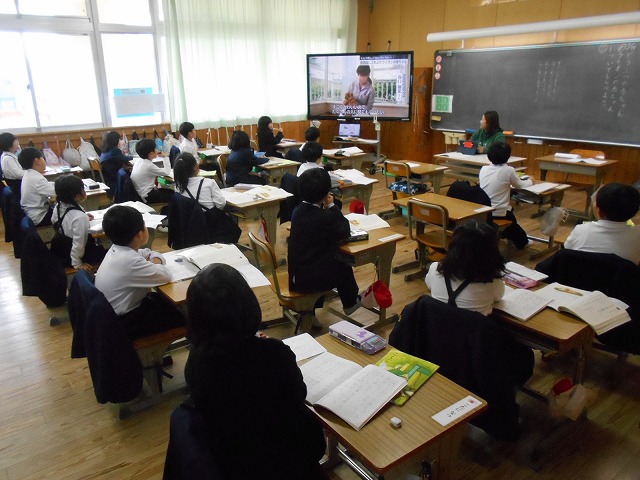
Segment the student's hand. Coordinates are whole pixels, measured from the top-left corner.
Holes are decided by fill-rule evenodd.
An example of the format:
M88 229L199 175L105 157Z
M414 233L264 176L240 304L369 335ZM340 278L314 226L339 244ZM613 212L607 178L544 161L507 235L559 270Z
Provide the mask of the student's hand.
M93 266L89 264L85 263L83 263L77 267L77 270L82 270L90 272L93 270Z
M157 156L160 157L165 157L169 156L163 151L159 151L161 152L158 152Z
M478 153L484 153L485 150L483 146L478 146L477 149Z
M92 214L88 213L87 214L90 221L94 220L94 216Z
M327 193L327 195L323 198L322 203L324 208L329 208L331 204L335 203L334 202L334 198L332 194L331 193Z
M151 263L158 264L162 264L162 259L158 257L154 257L149 259L148 259Z

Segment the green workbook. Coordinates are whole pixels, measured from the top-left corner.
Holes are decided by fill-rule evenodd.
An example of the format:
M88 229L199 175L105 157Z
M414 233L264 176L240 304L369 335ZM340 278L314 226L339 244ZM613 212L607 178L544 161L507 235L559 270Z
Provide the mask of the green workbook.
M395 404L400 406L407 402L413 395L437 370L439 366L423 359L414 356L392 348L376 365L384 368L394 374L403 377L407 380L407 384L397 396L391 401Z

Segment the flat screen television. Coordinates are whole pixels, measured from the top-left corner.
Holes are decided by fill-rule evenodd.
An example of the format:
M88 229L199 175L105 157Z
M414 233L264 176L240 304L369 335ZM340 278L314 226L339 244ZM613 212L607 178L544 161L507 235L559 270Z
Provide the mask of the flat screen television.
M361 119L375 117L379 120L396 120L407 121L411 119L412 102L413 60L414 54L410 50L401 52L379 52L328 54L307 54L307 67L308 119Z

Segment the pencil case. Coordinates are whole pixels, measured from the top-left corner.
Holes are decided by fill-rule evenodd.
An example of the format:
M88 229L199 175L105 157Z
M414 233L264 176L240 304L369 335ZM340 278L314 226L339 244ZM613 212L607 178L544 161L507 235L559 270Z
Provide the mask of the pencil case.
M537 281L526 277L515 274L511 272L509 272L504 276L504 280L506 283L519 288L526 288L524 289L535 287L538 283Z

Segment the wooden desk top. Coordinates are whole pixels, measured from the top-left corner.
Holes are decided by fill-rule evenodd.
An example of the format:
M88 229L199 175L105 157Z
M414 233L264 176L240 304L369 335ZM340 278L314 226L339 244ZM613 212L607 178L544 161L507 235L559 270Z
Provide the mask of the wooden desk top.
M304 142L294 141L290 142L282 141L275 146L278 148L289 148L302 146Z
M555 162L560 164L569 165L577 165L581 167L593 168L595 170L603 168L607 168L612 165L617 164L619 160L605 159L605 163L603 163L598 165L585 163L586 162L575 162L565 158L557 157L553 154L544 156L538 157L534 160L545 162Z
M397 242L407 237L403 234L399 234L392 229L392 228L386 228L376 229L368 232L369 234L369 239L360 241L346 243L340 246L339 250L344 253L351 255L356 255L363 252L371 250L386 243ZM394 238L381 242L380 239L392 235L396 235Z
M157 287L157 291L175 305L182 305L186 300L187 291L192 279L186 279L174 283L170 283ZM272 292L270 286L260 286L252 289L258 298L268 292Z
M463 162L469 164L481 165L482 166L491 164L486 154L470 155L459 154L452 156L451 155L457 152L446 152L444 153L436 154L433 156L441 159L452 160L458 162ZM527 158L523 157L511 156L506 164L515 164L524 162Z
M478 204L434 193L427 193L409 197L405 197L391 201L394 205L399 206L406 207L410 199L414 199L433 204L439 205L446 208L451 220L456 221L473 217L485 213L485 214L493 209L484 205ZM481 212L477 212L478 209L486 209Z
M233 203L233 201L227 200L227 203L232 206L241 210L253 208L257 206L270 204L275 203L279 203L285 199L283 198L264 199L260 198L248 203L238 204ZM245 190L236 190L235 187L229 187L222 189L223 191L238 192L242 193ZM256 188L261 186L256 184ZM292 196L291 194L288 196Z
M383 473L399 463L416 451L447 434L454 427L471 419L486 409L486 402L478 396L473 396L483 402L483 406L475 409L464 416L444 427L430 417L463 399L472 393L437 373L428 380L404 406L400 407L390 404L386 406L368 423L358 432L336 415L322 408L314 409L323 424L337 436L340 442L366 460L376 472ZM388 352L389 347L371 356L348 345L326 333L316 339L330 352L364 366L376 362ZM390 425L390 419L395 416L402 418L402 428L395 430ZM389 334L383 332L379 332L383 337Z
M198 150L198 154L200 154L204 155L208 157L216 157L225 154L230 154L231 150L227 148L229 147L223 146L219 147L221 148L201 149Z
M269 162L275 162L273 163L263 164L256 167L266 170L271 170L283 168L289 168L298 167L302 163L290 160L284 159L277 157L265 157L269 159Z
M333 160L347 160L351 158L355 158L366 155L366 153L365 152L361 152L346 156L347 155L339 155L323 153L323 157Z

